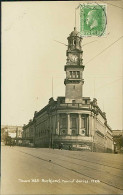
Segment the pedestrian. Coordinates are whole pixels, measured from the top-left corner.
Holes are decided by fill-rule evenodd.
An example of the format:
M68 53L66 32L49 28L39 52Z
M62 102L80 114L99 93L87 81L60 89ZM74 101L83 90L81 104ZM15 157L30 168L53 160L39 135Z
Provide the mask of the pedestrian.
M69 150L71 150L71 146L69 144Z
M63 143L61 143L61 151L63 148Z
M61 149L61 145L59 143L59 151Z

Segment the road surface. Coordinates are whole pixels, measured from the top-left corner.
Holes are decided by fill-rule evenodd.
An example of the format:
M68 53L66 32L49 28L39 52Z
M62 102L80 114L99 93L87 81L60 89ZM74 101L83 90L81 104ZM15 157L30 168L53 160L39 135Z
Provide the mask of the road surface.
M66 194L72 195L83 194L123 194L123 155L118 154L98 153L77 151L73 151L43 148L36 148L20 147L16 147L2 146L2 167L1 194L3 195L34 194L34 195L39 194L59 194L57 195Z

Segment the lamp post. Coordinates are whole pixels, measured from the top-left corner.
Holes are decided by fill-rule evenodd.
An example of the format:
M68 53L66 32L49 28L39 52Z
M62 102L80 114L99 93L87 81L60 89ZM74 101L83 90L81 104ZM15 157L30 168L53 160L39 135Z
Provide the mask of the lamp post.
M117 154L116 147L116 142L114 142L114 154Z

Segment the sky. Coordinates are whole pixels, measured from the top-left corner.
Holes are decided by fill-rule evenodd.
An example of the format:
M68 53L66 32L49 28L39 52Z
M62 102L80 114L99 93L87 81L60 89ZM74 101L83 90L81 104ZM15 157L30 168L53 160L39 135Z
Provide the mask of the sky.
M64 81L65 75L64 66L66 63L66 46L55 41L58 41L67 44L67 38L75 26L75 8L81 3L88 3L83 1L62 1L57 2L43 1L29 1L27 2L2 2L2 121L2 125L20 125L27 124L29 120L33 118L35 111L38 111L48 104L49 98L52 97L52 77L53 79L53 96L56 101L58 96L65 96L65 88ZM84 97L96 98L102 111L106 112L107 120L112 129L123 129L123 87L122 83L123 73L123 57L122 53L123 49L123 38L119 38L123 36L123 27L122 23L123 19L123 1L109 1L105 3L107 7L107 18L106 35L101 37L83 37L83 45L90 42L93 42L84 46L83 47L83 63L85 67L83 75L84 80L83 93ZM80 28L79 21L79 9L77 9L76 23L78 32ZM95 1L97 3L101 2Z

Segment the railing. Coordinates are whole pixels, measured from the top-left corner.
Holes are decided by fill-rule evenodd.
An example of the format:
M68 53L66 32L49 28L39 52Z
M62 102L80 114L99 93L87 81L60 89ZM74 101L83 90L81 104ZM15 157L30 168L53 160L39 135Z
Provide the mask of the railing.
M58 107L69 108L88 108L89 109L90 108L90 104L86 104L76 103L63 103L58 105L60 106Z

